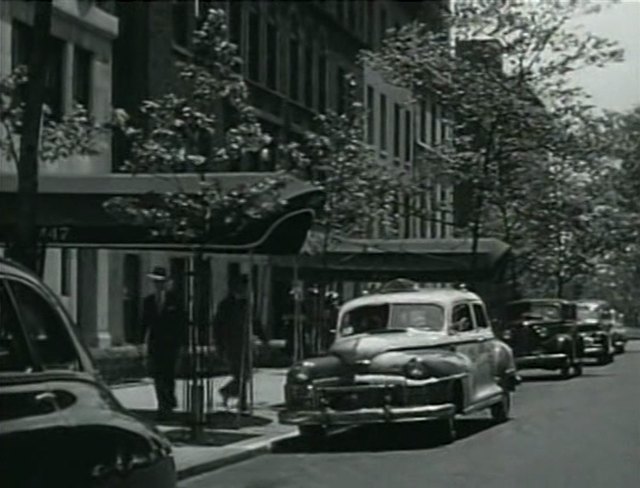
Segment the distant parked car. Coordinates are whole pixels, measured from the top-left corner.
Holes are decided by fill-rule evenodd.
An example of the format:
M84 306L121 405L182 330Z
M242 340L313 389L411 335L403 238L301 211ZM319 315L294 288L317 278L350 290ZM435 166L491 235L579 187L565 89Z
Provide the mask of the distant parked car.
M615 353L620 354L625 353L626 343L628 339L627 330L624 323L624 314L620 313L616 309L612 308L608 317L611 325L610 332L613 346Z
M293 366L289 371L285 388L286 407L280 414L281 423L298 425L303 435L318 436L331 426L433 419L440 421L447 442L455 439L455 415L489 408L494 421L506 421L510 416L511 394L518 380L511 349L495 337L483 302L478 295L465 290L451 289L421 289L405 280L392 282L380 292L348 301L339 311L335 342L325 356L306 359Z
M89 354L78 338L71 320L56 296L35 276L20 266L0 258L0 478L2 486L14 487L174 487L176 482L175 468L169 442L152 426L145 423L125 410L98 377Z
M518 369L537 368L552 370L559 370L562 376L566 378L570 377L572 373L577 376L582 375L582 360L584 353L583 341L578 331L576 317L576 308L575 304L566 300L547 298L538 299L524 299L507 303L505 319L500 332L502 339L512 347Z
M614 350L612 336L612 325L610 319L610 306L606 301L593 299L589 300L577 300L577 309L578 329L584 341L585 352L585 356L595 358L598 364L602 365L612 363L614 356Z

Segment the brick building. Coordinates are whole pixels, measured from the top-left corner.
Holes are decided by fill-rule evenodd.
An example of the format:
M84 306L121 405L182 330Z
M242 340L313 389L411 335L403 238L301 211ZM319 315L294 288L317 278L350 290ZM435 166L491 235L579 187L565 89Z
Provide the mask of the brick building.
M244 63L244 75L264 129L277 140L296 140L310 125L314 115L329 108L339 111L344 107L346 90L343 77L353 72L362 83L364 104L369 108L367 139L383 164L401 163L419 172L413 165L417 151L450 135L435 99L424 106L408 105L408 92L386 84L375 72L356 67L356 56L362 48L378 47L386 28L397 27L416 18L423 18L438 28L446 1L408 2L387 0L367 1L217 1L189 0L154 2L126 1L55 0L53 36L60 41L54 61L59 80L52 89L59 97L51 102L67 111L75 99L86 103L97 118L106 118L112 106L134 112L143 100L174 90L176 78L175 61L189 57L189 36L208 7L223 8L228 12L230 38L239 46ZM140 300L150 290L144 274L155 265L167 265L181 285L190 267L188 255L180 252L66 248L48 251L45 278L61 296L92 346L108 346L138 341L137 324ZM239 255L216 255L211 261L211 298L214 305L224 296L230 275L252 272L263 293L259 297L257 314L273 335L280 335L277 295L287 294L290 283L278 282L266 257L256 259L251 265ZM116 177L123 159L122 144L116 139L99 156L81 162L79 157L43 168L43 174L68 175L90 174L95 188L102 189L121 179ZM31 20L28 2L0 2L2 46L0 74L5 74L22 59L24 49L21 39ZM434 238L451 236L452 211L440 210L444 224L406 217L397 238ZM241 174L271 171L282 164L275 150L267 155L252 155L223 171ZM401 205L442 209L452 203L452 189L444 184L436 184L435 190L417 202L401 201ZM347 298L358 290L348 283L342 288ZM54 178L41 187L63 189ZM0 170L9 174L12 170L1 165Z

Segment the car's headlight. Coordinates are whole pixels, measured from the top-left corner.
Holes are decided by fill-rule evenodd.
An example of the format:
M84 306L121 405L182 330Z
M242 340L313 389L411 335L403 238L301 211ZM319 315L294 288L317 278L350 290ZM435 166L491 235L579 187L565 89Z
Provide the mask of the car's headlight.
M289 380L296 383L303 383L308 382L311 378L311 373L309 365L303 363L303 364L295 366L289 371Z
M509 329L507 329L502 332L502 338L505 340L510 340L512 337L512 331Z
M405 373L407 377L414 379L422 379L428 376L428 371L425 365L421 361L416 358L412 358L405 366Z
M549 334L548 330L546 327L542 327L538 326L540 327L535 327L535 330L539 337L544 338L548 336Z

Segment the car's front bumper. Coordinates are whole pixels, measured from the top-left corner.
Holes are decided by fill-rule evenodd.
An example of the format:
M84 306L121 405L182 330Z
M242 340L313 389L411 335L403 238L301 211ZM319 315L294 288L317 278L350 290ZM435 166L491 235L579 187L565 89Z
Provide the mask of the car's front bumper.
M371 423L380 423L406 421L414 421L450 417L455 414L456 406L450 402L445 404L421 406L399 407L390 406L375 408L365 408L350 410L334 410L330 409L312 410L289 410L281 411L279 415L279 421L284 424L297 425L322 425L326 426L337 425L349 425Z
M571 365L571 361L568 355L564 353L538 353L540 354L535 354L519 356L515 358L515 362L518 369L538 368L541 369L558 369L569 366Z

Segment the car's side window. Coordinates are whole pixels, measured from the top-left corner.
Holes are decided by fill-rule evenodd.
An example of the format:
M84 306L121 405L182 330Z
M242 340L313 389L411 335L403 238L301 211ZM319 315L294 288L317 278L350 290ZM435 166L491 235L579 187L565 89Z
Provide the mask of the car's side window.
M481 329L485 329L489 328L490 323L487 317L486 311L482 305L477 303L473 304L473 308L476 320L477 327Z
M471 314L471 310L468 304L464 303L455 305L453 309L452 322L452 329L457 332L462 332L471 331L473 328L473 322Z
M18 314L28 339L42 364L45 369L79 369L80 362L74 345L61 316L54 306L41 294L30 286L18 281L9 281L10 289L13 294L18 310Z
M33 366L24 337L20 327L20 323L13 303L3 280L0 279L0 372L28 372L32 370Z

